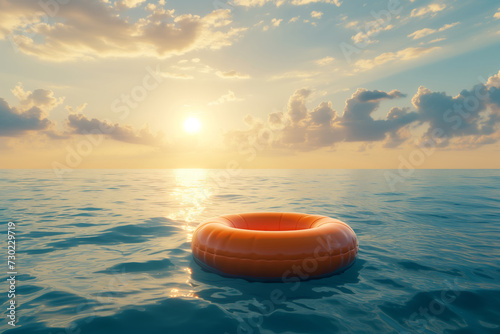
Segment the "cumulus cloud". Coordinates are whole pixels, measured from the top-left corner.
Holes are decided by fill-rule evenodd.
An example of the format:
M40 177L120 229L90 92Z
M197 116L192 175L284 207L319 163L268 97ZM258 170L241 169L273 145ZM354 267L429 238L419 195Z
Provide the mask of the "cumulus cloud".
M288 115L293 124L297 123L305 118L307 114L307 108L305 104L306 99L312 92L308 89L300 89L295 92L290 98L288 104Z
M40 108L36 106L32 106L25 110L13 107L12 107L2 98L0 98L0 136L7 137L17 137L22 135L29 131L35 131L48 130L54 125L51 121L47 119L45 112Z
M0 15L0 38L9 35L21 52L41 58L56 61L105 57L124 57L143 56L166 57L172 54L180 54L196 49L217 49L231 44L240 37L245 28L233 28L230 10L216 10L202 17L189 14L176 15L175 10L168 10L159 5L137 20L132 20L111 3L98 0L80 1L72 1L50 8L51 21L41 19L43 12L39 2L27 0L0 0L3 8ZM132 6L137 0L122 1L123 6ZM33 13L28 21L25 20L26 13Z
M498 142L500 138L500 73L490 77L486 83L477 84L471 90L463 90L456 96L450 96L443 92L434 92L421 86L411 100L413 108L391 107L383 118L374 118L373 114L379 109L382 101L403 98L407 96L396 89L389 92L377 90L358 89L346 101L342 116L336 112L329 101L320 102L318 106L312 109L307 108L307 101L313 92L305 88L297 90L290 96L286 111L270 113L265 122L248 115L245 119L249 129L228 131L224 139L229 146L237 148L251 141L262 139L262 135L267 133L267 139L258 145L267 145L267 149L313 150L325 147L331 147L342 142L362 142L365 148L375 142L381 142L387 148L397 147L409 140L423 142L432 142L436 147L473 148ZM424 135L414 138L412 128L424 126Z
M500 88L500 70L498 73L489 77L486 83L486 85L488 89L495 88Z
M58 136L53 130L55 124L48 119L49 112L62 103L65 99L55 97L54 92L50 90L42 89L36 89L32 91L25 90L22 84L18 83L15 88L11 90L13 94L19 101L19 105L15 107L10 105L2 98L0 98L0 136L16 137L23 135L27 132L32 131L41 131L45 134L55 138Z
M439 146L448 146L452 138L459 137L468 137L477 143L477 138L482 137L484 143L486 138L495 133L496 129L495 127L500 119L500 115L497 111L488 108L488 106L495 103L495 94L499 91L493 87L489 87L483 84L478 84L470 90L463 90L456 96L450 96L443 92L434 92L424 87L420 86L417 93L412 99L412 103L419 115L419 121L430 125L423 138L438 138Z
M312 150L333 145L338 142L375 141L381 141L388 138L388 142L394 143L396 141L402 142L398 134L399 130L416 119L416 114L403 109L392 109L384 120L374 120L371 115L379 106L380 102L385 99L393 99L406 96L398 91L384 92L376 90L370 91L363 89L358 89L346 103L343 115L339 116L332 106L331 102L322 102L310 111L305 104L313 91L304 88L298 90L290 97L286 112L275 112L270 114L267 121L270 128L274 129L275 137L270 146L304 150ZM249 130L229 132L226 137L226 142L235 145L239 145L238 141L248 137L256 137L263 126L262 122L253 122Z
M25 91L23 87L22 83L18 83L16 87L10 91L19 99L19 101L22 107L26 109L36 106L36 107L48 112L63 102L65 98L56 98L53 91L44 89L37 89L33 91Z
M408 37L412 37L414 40L419 39L437 32L441 32L451 28L454 27L459 24L459 22L455 22L450 24L445 24L445 25L438 29L434 29L426 28L418 30L408 35Z
M138 131L130 126L111 123L107 121L94 118L90 119L82 113L88 104L84 103L76 107L68 106L64 107L69 113L63 128L60 130L56 130L56 124L49 119L49 112L62 103L64 99L56 97L53 91L44 89L36 89L32 91L25 90L21 82L11 91L19 100L19 105L15 107L11 106L2 98L0 98L0 137L20 137L29 133L45 135L49 138L54 140L67 139L75 135L83 135L99 133L112 139L124 142L152 146L163 146L163 133L153 134L146 125L146 127Z
M90 119L83 114L77 113L79 114L70 114L67 119L67 124L71 134L81 135L96 134L96 133L104 135L112 139L123 142L142 145L153 146L163 146L163 133L153 134L147 126L137 132L133 127L116 123L114 124L107 121L94 118Z
M436 4L429 4L429 5L413 9L411 12L411 17L420 17L429 14L435 15L436 13L441 11L445 9L447 5L443 4L439 4L435 3Z
M389 91L358 89L347 99L342 113L337 112L330 101L323 101L311 108L307 105L313 93L310 89L304 88L296 90L290 97L285 111L271 112L264 122L250 115L244 119L249 129L229 131L225 136L226 142L237 147L243 142L248 142L248 138L262 137L263 130L271 129L272 135L268 131L266 144L272 149L299 150L313 150L325 147L330 147L345 142L362 142L365 148L378 141L387 147L396 147L411 139L424 141L433 140L438 147L471 148L498 142L500 138L500 72L469 89L465 89L455 96L421 87L411 99L412 107L388 107L386 111L380 110L382 101L396 101L407 96L398 90ZM91 134L97 131L110 139L135 144L154 146L164 146L163 133L154 134L146 127L139 131L127 125L123 125L85 116L82 112L86 104L75 107L65 107L70 113L66 120L64 133L60 134L54 130L56 125L48 118L49 111L62 103L62 99L55 97L53 91L40 89L28 91L19 83L12 91L19 100L19 106L10 106L4 99L0 99L0 137L18 137L31 132L44 134L53 139L66 138L70 136ZM212 105L241 100L231 90L210 104ZM412 130L417 126L423 134L420 138L412 137Z
M394 108L390 110L385 119L379 120L372 119L372 113L377 110L381 101L385 99L392 99L404 97L406 96L397 90L389 92L377 91L379 90L370 91L363 89L358 89L346 103L340 126L345 130L345 141L377 141L384 140L390 132L394 138L397 131L404 126L416 120L416 113L408 113L406 109L402 109Z
M498 11L494 14L494 18L499 19L500 19L500 8L498 8Z
M411 47L395 52L387 52L379 55L372 59L362 59L358 60L355 64L359 69L365 69L363 70L371 69L375 67L391 61L407 60L417 58L424 55L436 50L440 49L440 47Z

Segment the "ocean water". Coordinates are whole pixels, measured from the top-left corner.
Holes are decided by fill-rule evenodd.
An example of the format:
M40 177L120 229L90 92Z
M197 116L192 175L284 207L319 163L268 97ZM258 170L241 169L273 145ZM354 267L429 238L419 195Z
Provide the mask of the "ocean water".
M2 311L1 330L7 333L97 334L102 333L221 333L500 333L500 170L421 170L401 181L395 191L388 186L382 170L247 170L229 177L221 170L76 170L59 179L49 170L0 170L0 215L3 228ZM241 279L225 278L202 270L192 259L190 237L197 224L207 218L224 214L254 211L288 211L326 215L345 221L353 228L359 239L360 249L356 263L342 274L310 281L282 283L251 282ZM6 230L9 219L17 222L17 326L13 328L7 324Z

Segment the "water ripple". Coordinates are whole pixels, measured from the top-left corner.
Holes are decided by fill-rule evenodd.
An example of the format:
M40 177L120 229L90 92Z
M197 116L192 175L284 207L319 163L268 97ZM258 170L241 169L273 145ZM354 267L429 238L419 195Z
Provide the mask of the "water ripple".
M14 219L19 225L18 326L13 330L4 321L0 327L5 333L55 334L70 333L92 334L107 333L216 333L220 334L265 333L496 333L500 332L500 291L498 281L500 274L500 171L417 171L401 185L397 192L391 192L385 182L384 171L315 170L248 170L224 184L215 183L218 170L79 170L60 181L49 171L0 171L0 216L3 221ZM226 278L203 270L193 260L190 247L190 236L199 222L222 214L254 211L299 211L331 216L347 222L357 233L360 243L359 257L353 266L342 274L303 282L268 283Z

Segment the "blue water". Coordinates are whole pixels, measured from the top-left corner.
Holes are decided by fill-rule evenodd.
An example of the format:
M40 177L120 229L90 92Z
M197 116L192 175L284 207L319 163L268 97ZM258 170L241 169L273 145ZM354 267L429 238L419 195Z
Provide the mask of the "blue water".
M345 170L248 170L229 177L221 170L77 170L59 179L49 170L2 170L0 174L0 220L2 224L2 254L6 258L6 221L13 219L17 224L17 281L18 323L13 330L3 315L0 325L8 333L212 333L484 333L500 333L500 171L417 171L392 190L387 183L383 171ZM356 264L341 275L298 283L265 283L226 278L201 270L193 261L190 248L191 232L200 221L217 215L254 211L290 211L326 215L343 220L353 228L359 238L360 250ZM3 282L2 310L6 311L8 286ZM2 281L7 278L3 264Z

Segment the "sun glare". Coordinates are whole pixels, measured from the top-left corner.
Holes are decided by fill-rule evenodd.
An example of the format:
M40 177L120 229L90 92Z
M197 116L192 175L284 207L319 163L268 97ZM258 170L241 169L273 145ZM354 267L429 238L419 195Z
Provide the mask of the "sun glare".
M199 132L200 131L202 126L200 121L198 118L194 117L188 117L184 123L184 125L185 131L190 134L194 134Z

